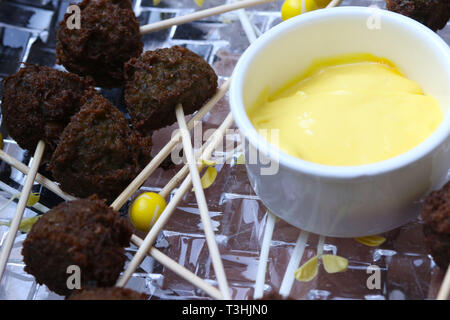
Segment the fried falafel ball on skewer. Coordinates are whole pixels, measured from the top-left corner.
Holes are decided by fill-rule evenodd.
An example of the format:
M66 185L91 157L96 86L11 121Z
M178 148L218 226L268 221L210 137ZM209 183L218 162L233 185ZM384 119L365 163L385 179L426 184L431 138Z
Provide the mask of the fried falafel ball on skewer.
M60 25L57 36L57 63L63 65L68 70L80 75L90 75L95 81L97 86L108 88L117 87L123 85L123 68L126 61L141 54L143 46L139 29L139 24L134 14L130 0L84 0L77 5L81 10L80 16L81 24L79 29L69 27L67 22L72 14L67 13Z
M69 123L71 116L78 112L82 103L82 99L88 92L93 92L92 82L73 74L56 70L43 66L27 64L16 73L7 77L3 80L4 92L2 102L2 110L3 120L10 135L18 143L21 148L34 151L40 139L46 143L45 159L49 158L51 154L55 149L61 134L65 127Z
M387 9L391 11L399 13L414 19L427 26L432 30L436 31L445 27L450 18L450 0L385 0Z
M79 266L81 288L93 286L106 287L113 286L124 266L126 259L124 248L129 245L132 232L129 222L98 198L93 196L87 199L82 199L61 203L43 215L33 226L23 244L22 253L25 265L25 271L34 276L38 284L44 284L51 290L61 295L67 296L71 294L73 290L68 288L68 278L71 274L67 272L69 266Z
M53 177L60 183L63 190L76 196L82 198L95 194L111 203L133 180L151 159L151 137L144 137L131 129L123 114L105 98L98 94L92 94L85 99L86 103L82 106L80 111L72 117L70 122L63 132L58 145L52 157L48 168L52 173Z
M186 114L190 114L201 108L204 103L214 95L217 89L217 75L210 65L201 57L195 53L183 47L176 46L169 48L159 49L144 52L139 58L133 58L125 64L125 76L126 80L125 101L135 129L147 134L154 130L170 125L176 122L175 110L176 104L181 103Z

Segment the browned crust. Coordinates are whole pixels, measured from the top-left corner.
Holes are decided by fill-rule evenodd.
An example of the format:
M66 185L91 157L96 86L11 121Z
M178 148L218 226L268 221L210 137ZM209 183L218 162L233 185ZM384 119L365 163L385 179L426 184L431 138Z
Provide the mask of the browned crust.
M78 113L73 116L69 124L62 133L60 141L51 159L49 167L55 179L60 183L63 190L78 197L87 197L93 194L98 194L100 198L105 199L110 203L121 193L151 159L151 137L144 137L129 128L128 122L120 111L106 99L97 93L86 98L86 102Z
M99 87L116 87L123 84L123 69L124 63L133 57L137 57L141 54L143 46L139 29L139 24L134 14L129 0L85 0L78 4L81 10L81 29L69 29L66 22L72 14L66 14L60 25L57 36L58 40L56 49L57 57L57 63L64 65L70 71L82 75L90 75Z
M41 217L32 228L24 242L22 252L25 264L25 271L33 275L38 283L44 284L51 290L61 295L68 295L72 292L67 286L68 273L67 268L72 265L78 266L81 271L81 286L110 286L114 285L125 263L124 247L128 247L132 231L127 219L120 218L119 214L95 197L62 203L52 209Z
M46 158L54 151L64 128L70 122L70 117L79 111L83 98L86 94L86 90L93 91L92 82L73 74L56 70L42 66L28 64L16 73L7 77L3 80L4 92L2 103L2 110L3 120L11 136L22 148L33 151L41 138L46 144Z
M212 97L217 89L217 76L209 64L200 56L185 48L175 46L173 47L144 52L139 58L133 58L125 64L125 73L126 81L125 100L135 128L144 132L148 133L152 130L173 124L176 120L175 107L180 102L186 114L190 114L202 107L205 101Z

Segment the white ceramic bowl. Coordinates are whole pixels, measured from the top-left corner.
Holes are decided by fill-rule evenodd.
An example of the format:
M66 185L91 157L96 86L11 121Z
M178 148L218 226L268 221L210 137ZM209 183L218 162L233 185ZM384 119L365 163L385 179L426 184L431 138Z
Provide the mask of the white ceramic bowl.
M426 193L444 184L450 165L450 113L450 51L448 46L438 35L419 23L401 15L384 10L360 7L341 7L310 12L291 19L278 25L263 35L249 47L240 59L233 73L230 92L231 109L238 128L245 139L248 177L255 191L269 209L282 219L299 228L322 235L341 237L356 237L381 233L400 226L417 217L420 209L420 201ZM252 105L265 87L269 86L274 91L301 73L316 58L364 52L389 59L409 78L419 83L425 92L437 98L445 115L442 124L428 139L412 150L388 160L366 165L346 167L320 165L296 158L280 151L260 136L252 125L246 113L246 108ZM275 174L264 174L264 158L252 159L255 149L272 161L272 167L279 166Z

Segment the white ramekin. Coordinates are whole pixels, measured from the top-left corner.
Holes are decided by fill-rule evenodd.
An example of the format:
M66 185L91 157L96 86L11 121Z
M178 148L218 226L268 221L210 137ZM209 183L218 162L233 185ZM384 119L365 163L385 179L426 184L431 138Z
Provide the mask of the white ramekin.
M269 209L282 219L299 228L322 235L341 237L356 237L381 233L397 227L417 217L420 209L420 201L426 193L444 184L450 165L450 116L448 111L450 104L450 51L448 45L436 34L416 21L395 13L379 9L359 7L341 7L310 12L291 19L278 25L264 34L247 49L240 59L233 73L230 91L231 109L238 128L245 139L248 177L255 191ZM287 155L268 143L253 127L246 113L246 108L252 105L265 87L269 86L272 92L301 73L316 58L363 52L390 59L409 78L419 83L426 93L438 98L445 116L442 124L427 140L408 152L387 160L367 165L345 167L320 165ZM264 174L265 156L278 168L275 174ZM264 157L255 161L248 160L256 149Z

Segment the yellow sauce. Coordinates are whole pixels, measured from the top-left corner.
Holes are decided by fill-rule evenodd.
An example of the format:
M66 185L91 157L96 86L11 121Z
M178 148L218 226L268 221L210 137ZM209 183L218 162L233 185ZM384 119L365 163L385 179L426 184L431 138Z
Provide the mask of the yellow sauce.
M341 166L361 165L381 161L399 155L413 148L422 142L435 131L444 118L438 100L423 93L419 85L403 76L392 63L385 59L381 59L368 54L354 54L323 60L316 62L302 75L269 97L267 88L255 104L248 111L248 115L255 128L267 132L267 140L289 154L305 160L321 164ZM272 129L279 130L277 134L271 134Z

